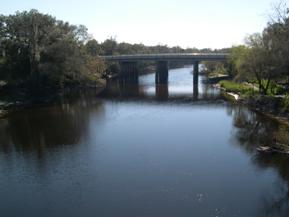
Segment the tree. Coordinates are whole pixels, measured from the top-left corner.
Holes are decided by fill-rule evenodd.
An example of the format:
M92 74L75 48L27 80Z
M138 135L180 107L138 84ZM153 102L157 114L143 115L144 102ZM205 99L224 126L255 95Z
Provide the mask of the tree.
M275 57L273 52L268 48L269 46L264 39L261 34L256 33L252 35L247 38L246 42L249 48L249 50L245 58L244 65L244 69L248 72L255 76L259 86L259 90L261 94L267 94L271 83L273 79L278 77L278 65L276 65Z
M117 41L113 38L111 36L111 38L104 41L101 45L102 51L103 49L103 54L106 55L112 55L116 53L118 44L117 45Z
M54 18L48 15L41 14L35 10L30 10L32 11L19 13L18 11L15 15L13 15L4 18L2 23L5 27L2 36L7 46L11 45L11 43L18 47L18 53L27 51L28 53L30 69L30 74L35 77L38 77L38 69L40 61L40 54L43 50L47 41L50 32L55 22Z
M239 81L246 80L249 76L246 70L244 70L244 67L243 67L246 61L246 58L248 54L249 50L249 48L243 45L239 45L241 46L235 46L231 48L227 68L228 74L236 80Z
M263 33L264 40L268 46L268 48L274 55L276 63L279 67L279 73L283 74L283 76L289 76L289 20L289 10L284 2L280 0L280 3L274 6L274 10L271 16L271 20L268 24Z
M76 26L63 21L57 20L49 15L42 14L35 10L18 12L14 15L6 16L0 16L0 69L2 77L9 81L9 83L21 83L27 88L34 87L38 91L45 88L47 85L54 88L61 88L68 84L78 84L82 82L88 82L100 77L102 73L105 69L104 64L101 60L96 57L98 51L94 50L98 43L92 40L88 41L89 37L86 27L82 25Z
M90 40L85 44L85 46L86 52L91 55L94 56L102 55L103 53L103 51L101 45L94 39Z

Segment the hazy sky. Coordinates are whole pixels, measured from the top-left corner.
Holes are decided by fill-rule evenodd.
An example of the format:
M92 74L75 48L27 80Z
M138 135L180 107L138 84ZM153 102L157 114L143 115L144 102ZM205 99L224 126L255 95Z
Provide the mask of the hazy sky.
M183 47L212 48L220 48L242 43L245 36L249 34L262 31L268 20L268 14L271 10L271 6L279 0L0 0L0 14L8 15L17 11L28 10L34 8L43 13L48 13L59 19L75 24L83 24L88 27L88 31L94 36L96 40L102 41L111 36L115 37L119 42L142 43L147 45L166 44L170 46L178 45Z

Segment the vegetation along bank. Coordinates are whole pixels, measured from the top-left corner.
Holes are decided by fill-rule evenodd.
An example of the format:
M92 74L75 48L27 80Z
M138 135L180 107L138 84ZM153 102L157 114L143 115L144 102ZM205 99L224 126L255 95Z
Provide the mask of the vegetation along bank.
M217 86L225 90L235 100L247 105L255 110L263 112L289 121L289 9L281 4L275 8L275 12L271 15L271 19L262 33L256 33L247 37L245 45L235 46L229 50L230 56L228 62L224 64L206 63L207 73L213 77L220 77L220 75L226 75L230 77L230 80L224 80L219 82Z

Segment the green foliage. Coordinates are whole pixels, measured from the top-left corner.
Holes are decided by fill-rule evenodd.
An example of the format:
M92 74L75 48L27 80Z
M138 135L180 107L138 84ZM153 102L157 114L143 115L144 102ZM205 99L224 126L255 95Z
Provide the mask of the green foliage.
M85 45L85 48L87 53L92 56L96 56L101 55L105 52L103 52L101 44L99 44L95 39L91 39L93 40L89 40Z
M103 50L103 54L106 55L112 55L116 54L118 43L117 45L117 41L113 38L112 38L105 40L101 45L101 49Z
M224 75L228 74L228 71L225 66L224 63L218 62L214 62L206 61L208 62L204 62L205 70L205 71L208 75L209 76L215 76Z
M285 88L281 85L277 84L274 80L273 82L271 82L269 87L268 94L271 95L282 95L286 93L286 92Z
M78 26L72 25L66 22L60 21L49 15L42 14L35 10L19 12L9 16L0 15L0 77L8 82L8 84L20 84L28 89L33 88L39 90L49 87L56 90L72 84L78 84L93 81L100 78L105 69L104 63L96 57L100 51L97 42L86 43L88 39L88 35L86 27L82 25Z
M287 93L284 98L283 100L283 104L282 102L283 105L283 109L286 111L289 111L289 94Z
M220 83L221 87L226 89L226 91L236 93L243 95L251 95L255 93L254 88L251 86L245 83L240 83L232 81L227 81L223 80L225 81L220 81Z
M258 34L258 33L250 35L246 40L246 46L243 45L231 48L230 53L230 57L227 66L227 70L236 81L242 81L255 80L259 88L260 94L283 94L284 90L280 85L276 85L278 80L285 80L289 73L289 15L288 10L284 4L282 8L276 8L276 14L271 17L277 17L277 19L270 22L264 30L262 34Z
M249 48L243 45L239 45L241 46L236 46L232 47L230 51L230 55L228 63L228 71L231 76L235 78L235 80L242 81L246 80L251 75L248 75L246 69L245 71L244 66L247 60L246 58L248 54L249 50Z

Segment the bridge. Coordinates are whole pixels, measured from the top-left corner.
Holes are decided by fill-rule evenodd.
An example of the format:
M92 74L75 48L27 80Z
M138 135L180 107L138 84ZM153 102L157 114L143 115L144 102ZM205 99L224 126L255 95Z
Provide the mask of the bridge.
M198 80L199 70L199 63L203 61L218 61L223 62L228 59L229 54L225 53L170 53L168 54L145 54L123 55L101 56L102 59L109 62L114 61L119 62L121 66L121 71L119 77L126 80L131 81L137 80L138 76L137 63L139 61L157 61L156 74L156 83L167 83L168 79L169 61L175 62L177 61L188 62L192 62L194 65L194 84L197 84Z

